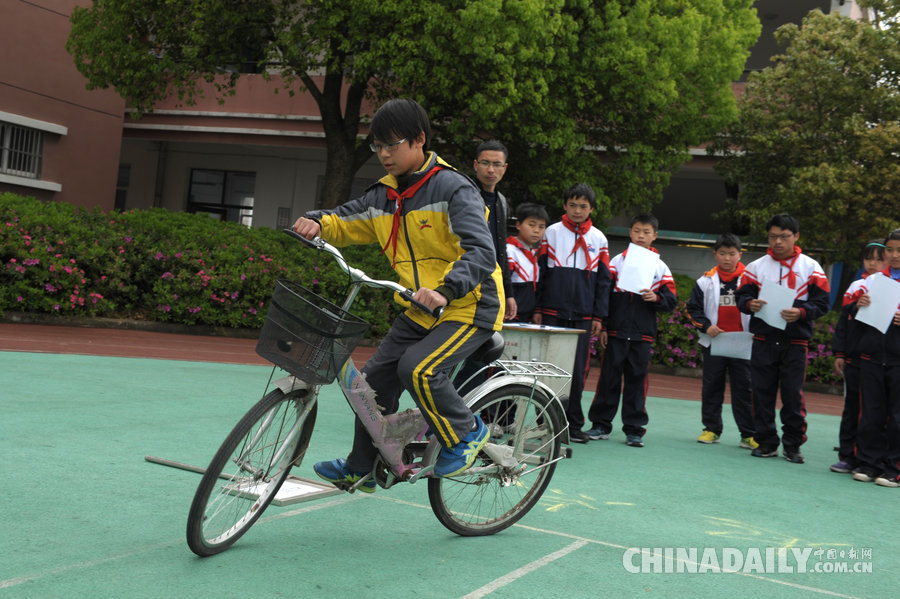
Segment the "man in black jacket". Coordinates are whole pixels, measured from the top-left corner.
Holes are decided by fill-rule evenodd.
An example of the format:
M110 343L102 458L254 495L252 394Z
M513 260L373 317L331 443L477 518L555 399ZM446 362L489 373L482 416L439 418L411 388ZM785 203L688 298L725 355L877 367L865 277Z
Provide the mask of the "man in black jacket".
M482 143L478 146L473 166L477 182L483 199L489 210L488 223L502 275L506 304L505 320L510 320L516 317L517 308L511 287L511 274L506 251L507 223L509 208L507 199L495 188L505 174L508 164L508 150L500 141L490 140Z

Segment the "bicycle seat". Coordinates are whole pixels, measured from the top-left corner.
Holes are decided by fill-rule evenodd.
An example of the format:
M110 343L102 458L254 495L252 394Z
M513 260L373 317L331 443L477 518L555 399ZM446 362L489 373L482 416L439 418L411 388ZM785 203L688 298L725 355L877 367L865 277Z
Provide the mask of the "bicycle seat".
M499 332L494 332L492 336L469 357L468 360L481 363L488 364L500 358L505 348L505 343L502 336Z

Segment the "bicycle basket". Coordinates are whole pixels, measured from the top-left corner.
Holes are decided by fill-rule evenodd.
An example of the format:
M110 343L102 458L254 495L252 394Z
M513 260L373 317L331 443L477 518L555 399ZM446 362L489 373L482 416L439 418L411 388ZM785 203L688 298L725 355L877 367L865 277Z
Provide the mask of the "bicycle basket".
M297 377L311 383L323 384L331 382L369 328L369 324L298 284L287 280L278 280L268 310L256 348L257 354Z

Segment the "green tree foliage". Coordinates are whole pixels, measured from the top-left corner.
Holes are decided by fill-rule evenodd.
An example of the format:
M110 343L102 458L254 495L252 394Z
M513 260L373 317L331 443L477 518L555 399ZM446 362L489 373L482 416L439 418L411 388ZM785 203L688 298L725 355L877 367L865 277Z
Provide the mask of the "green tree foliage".
M689 158L687 148L704 141L736 115L730 83L738 77L761 28L749 0L459 0L426 1L400 0L95 0L90 7L73 10L69 50L92 87L114 87L140 109L149 109L160 99L175 94L188 105L197 97L199 81L213 81L223 96L231 91L237 73L222 74L223 66L248 64L283 75L291 92L306 91L317 101L326 135L327 159L323 206L332 206L347 199L353 174L371 156L360 135L367 103L402 95L418 99L433 118L438 149L468 166L478 139L497 137L510 146L518 197L547 202L576 179L590 182L598 190L602 207L597 216L650 205L659 198L671 172Z
M766 220L775 213L786 212L800 217L803 245L827 250L824 260L858 263L860 247L871 239L881 238L898 225L897 192L900 187L900 85L900 29L880 11L868 23L813 11L799 25L785 25L776 32L776 38L787 49L773 59L776 64L751 76L739 104L739 119L711 149L726 154L720 168L727 178L740 185L739 195L725 208L732 220L746 223L753 234L762 237ZM881 9L890 8L896 16L900 3L877 2Z

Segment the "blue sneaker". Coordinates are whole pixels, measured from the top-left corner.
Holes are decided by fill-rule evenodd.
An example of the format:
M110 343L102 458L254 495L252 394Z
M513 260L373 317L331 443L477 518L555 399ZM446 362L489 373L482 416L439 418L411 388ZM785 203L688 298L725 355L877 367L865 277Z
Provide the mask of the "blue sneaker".
M586 434L590 440L608 440L610 437L610 431L606 430L599 426L597 426L588 430Z
M479 416L475 415L477 428L469 433L456 445L452 448L442 448L436 461L434 469L434 475L442 477L450 477L455 476L470 468L475 461L478 454L486 443L489 437L489 431Z
M368 473L352 471L347 468L346 458L339 458L331 461L321 462L316 463L313 468L317 476L343 489L352 485L368 475ZM357 488L366 493L374 493L376 489L376 481L370 477Z
M644 444L640 435L626 435L626 445L633 447L644 447Z

